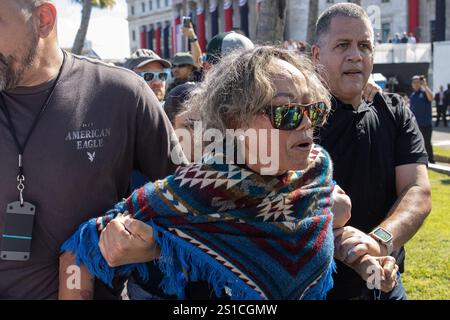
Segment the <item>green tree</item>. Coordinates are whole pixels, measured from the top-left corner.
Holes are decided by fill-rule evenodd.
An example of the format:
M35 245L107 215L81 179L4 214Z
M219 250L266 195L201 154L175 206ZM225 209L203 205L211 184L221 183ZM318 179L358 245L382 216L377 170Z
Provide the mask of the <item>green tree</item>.
M89 25L91 15L93 7L97 7L102 9L107 8L111 8L115 5L116 1L114 0L72 0L82 5L82 13L80 26L77 32L72 49L73 54L81 54L83 49Z

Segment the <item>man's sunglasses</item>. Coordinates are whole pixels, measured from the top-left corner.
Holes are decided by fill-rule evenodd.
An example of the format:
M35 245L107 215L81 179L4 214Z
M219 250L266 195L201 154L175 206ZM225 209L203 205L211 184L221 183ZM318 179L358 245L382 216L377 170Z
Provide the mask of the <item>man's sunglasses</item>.
M323 125L327 116L328 112L326 104L323 102L317 102L306 105L296 104L292 103L278 106L269 106L264 110L264 114L268 115L272 125L275 129L284 130L294 130L298 128L306 114L310 120L313 127Z
M140 72L136 74L140 75L139 76L143 77L146 82L149 82L157 78L158 78L162 81L166 81L169 76L170 75L166 72Z

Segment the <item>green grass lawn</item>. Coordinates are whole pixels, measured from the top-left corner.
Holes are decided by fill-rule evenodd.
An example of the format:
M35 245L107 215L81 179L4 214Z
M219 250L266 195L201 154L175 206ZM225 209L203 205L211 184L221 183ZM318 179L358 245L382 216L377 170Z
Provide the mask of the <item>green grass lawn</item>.
M439 155L450 158L450 148L441 147L437 146L433 146L433 152L435 155Z
M409 300L428 300L432 299L441 300L450 300L450 176L434 172L429 169L429 175L432 186L432 194L433 208L423 227L419 231L406 245L407 256L405 266L405 272L402 277Z

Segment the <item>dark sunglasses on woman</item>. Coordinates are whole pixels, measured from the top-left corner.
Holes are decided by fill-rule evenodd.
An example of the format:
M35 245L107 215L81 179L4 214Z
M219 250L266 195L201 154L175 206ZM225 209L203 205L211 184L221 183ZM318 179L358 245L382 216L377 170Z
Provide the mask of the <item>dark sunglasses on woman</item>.
M317 102L305 105L293 103L275 106L270 106L265 109L263 113L269 116L272 125L275 129L284 130L294 130L298 128L306 114L310 120L313 127L323 125L328 114L327 105L323 102Z
M137 74L142 77L143 77L146 82L149 82L157 78L161 80L162 81L164 81L168 79L169 75L167 72L138 72Z

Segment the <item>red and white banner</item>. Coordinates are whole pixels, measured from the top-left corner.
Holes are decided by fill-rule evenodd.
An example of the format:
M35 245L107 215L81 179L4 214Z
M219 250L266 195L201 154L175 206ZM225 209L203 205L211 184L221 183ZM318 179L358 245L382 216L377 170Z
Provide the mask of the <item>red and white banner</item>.
M181 40L179 39L181 36L179 33L181 29L180 30L181 22L181 18L179 12L174 12L173 18L172 31L172 55L173 57L176 53L181 51Z
M206 45L205 24L205 15L204 0L197 0L197 12L196 10L197 18L197 33L199 44L203 53L206 51Z
M233 26L233 9L232 0L224 0L224 26L225 32L231 31Z

